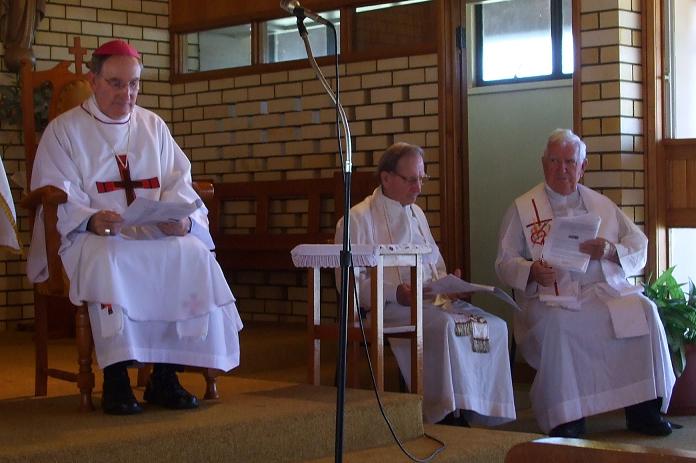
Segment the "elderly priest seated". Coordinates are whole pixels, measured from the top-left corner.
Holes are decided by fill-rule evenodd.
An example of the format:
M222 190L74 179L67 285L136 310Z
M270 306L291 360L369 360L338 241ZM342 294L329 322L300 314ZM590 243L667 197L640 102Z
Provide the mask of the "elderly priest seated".
M515 337L523 357L537 372L531 390L532 407L539 425L543 431L557 437L581 437L585 432L585 417L624 407L627 429L640 433L661 436L671 434L671 425L659 413L667 408L675 378L672 369L664 330L654 304L641 294L641 288L629 284L625 277L638 274L646 262L647 239L637 226L608 198L578 183L587 164L585 143L571 131L559 129L550 134L542 159L545 181L516 199L503 218L500 232L496 271L501 280L515 289L521 310L515 317ZM573 230L578 233L565 233L569 240L578 239L574 246L564 248L584 258L585 269L564 264L563 258L550 263L557 237L563 243L562 229ZM589 223L595 223L586 239L578 238Z

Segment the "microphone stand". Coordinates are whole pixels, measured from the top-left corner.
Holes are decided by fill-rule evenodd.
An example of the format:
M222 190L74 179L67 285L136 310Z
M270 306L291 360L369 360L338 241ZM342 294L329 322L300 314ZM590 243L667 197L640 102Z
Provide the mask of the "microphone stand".
M349 298L349 273L352 263L351 245L349 236L350 222L351 175L352 167L352 149L348 119L339 99L338 86L336 96L317 64L311 49L306 28L303 23L304 17L298 14L297 19L298 31L304 43L309 61L318 79L336 107L337 116L340 120L340 126L337 122L337 135L340 149L340 129L342 125L345 139L345 155L343 171L344 185L343 243L340 258L341 273L339 323L339 349L337 363L336 433L335 438L335 463L342 463L343 432L345 400L346 374L347 332ZM328 26L335 32L334 25L328 22ZM338 83L338 68L336 78Z

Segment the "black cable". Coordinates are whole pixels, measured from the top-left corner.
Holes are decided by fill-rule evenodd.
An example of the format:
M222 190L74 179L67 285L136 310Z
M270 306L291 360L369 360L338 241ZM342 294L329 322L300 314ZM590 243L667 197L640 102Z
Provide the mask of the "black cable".
M441 445L425 458L421 459L413 455L404 447L403 443L396 434L392 424L387 416L378 390L376 386L376 381L368 349L368 343L366 337L362 317L359 313L358 318L362 336L365 354L367 359L370 374L374 393L379 406L380 411L385 421L394 440L405 455L412 461L419 463L426 463L431 461L447 447L446 443L424 432L423 436L436 442ZM358 303L357 283L355 280L355 275L352 262L350 268L353 280L353 295L355 303Z

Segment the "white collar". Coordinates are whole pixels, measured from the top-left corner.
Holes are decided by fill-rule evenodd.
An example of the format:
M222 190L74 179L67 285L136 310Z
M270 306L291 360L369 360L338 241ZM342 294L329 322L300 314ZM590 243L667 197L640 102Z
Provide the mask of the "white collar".
M86 102L87 110L96 117L99 121L107 123L117 124L121 124L125 123L129 121L132 115L132 111L121 118L114 119L102 112L98 106L96 100L96 98L93 94Z

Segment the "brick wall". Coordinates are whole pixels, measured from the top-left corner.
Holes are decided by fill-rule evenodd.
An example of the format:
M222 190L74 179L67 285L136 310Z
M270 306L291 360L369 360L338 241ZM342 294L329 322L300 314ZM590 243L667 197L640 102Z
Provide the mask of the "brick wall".
M194 175L222 181L270 180L332 176L339 166L335 141L334 110L310 68L297 70L175 85L169 85L168 2L131 0L51 0L36 35L34 50L38 69L51 68L57 61L71 58L68 52L74 36L80 36L84 47L90 50L113 37L126 38L142 52L144 66L139 104L160 114L169 124L178 142L192 161ZM408 141L425 147L428 172L437 178L437 71L435 54L353 63L340 66L342 99L351 122L355 170L372 170L382 150L395 141ZM241 272L228 276L244 319L303 319L305 311L305 272ZM0 259L0 330L33 317L33 302L31 286L24 275L24 259L3 255ZM0 127L0 148L9 177L23 170L24 154L19 127L2 120ZM273 226L279 233L301 229L306 223L306 204L290 201L273 205ZM224 224L230 228L250 230L250 203L225 204ZM421 204L428 212L434 224L438 224L439 187L436 181L425 185ZM331 278L325 278L326 313L330 315L335 294ZM17 208L23 242L29 243L28 220L25 213ZM17 76L1 68L0 85L16 85ZM327 230L335 226L327 214L322 223ZM20 197L20 188L13 188L15 199ZM333 68L326 68L325 75L333 77Z
M208 81L173 85L174 106L172 113L173 132L178 142L191 159L195 176L228 182L264 180L307 179L332 176L340 167L335 136L335 110L310 67L303 69ZM354 170L373 171L382 151L394 141L407 141L423 146L426 152L426 169L436 180L425 185L420 203L431 217L435 236L439 236L439 194L438 175L437 60L434 54L344 64L339 68L343 103L351 125ZM304 271L294 272L236 272L228 275L240 309L246 319L277 320L303 320L306 313L306 281ZM277 233L302 231L307 223L307 205L301 201L278 201L271 205L274 214L270 228ZM239 232L252 232L254 204L237 201L224 205L223 226ZM322 296L324 303L322 314L335 317L335 291L332 277L328 271ZM328 213L321 221L325 230L333 230L332 218ZM328 79L336 75L333 66L322 69Z
M588 147L588 170L585 176L585 184L604 193L621 206L625 213L638 223L643 223L645 214L643 125L641 67L641 14L639 1L623 0L595 0L581 2L582 88L582 132Z

